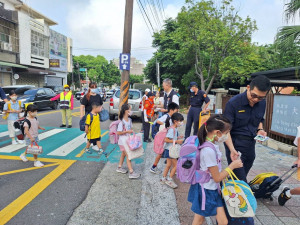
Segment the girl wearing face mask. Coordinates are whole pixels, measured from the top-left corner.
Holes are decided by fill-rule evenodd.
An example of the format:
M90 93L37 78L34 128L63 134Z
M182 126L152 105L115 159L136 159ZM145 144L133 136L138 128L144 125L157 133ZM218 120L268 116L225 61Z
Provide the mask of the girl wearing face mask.
M166 128L169 128L165 139L164 150L163 154L162 155L163 158L167 158L167 164L164 170L163 175L160 181L162 184L166 184L172 188L177 188L177 184L173 181L173 176L175 175L177 166L177 159L171 158L169 156L169 150L173 144L174 139L175 140L175 144L180 144L180 146L183 142L183 136L179 136L178 133L178 127L182 126L183 124L184 117L179 113L174 113L173 115L166 120ZM170 118L172 121L172 126L170 126ZM170 173L168 178L167 176L170 170Z
M27 108L25 114L26 119L24 123L24 129L26 145L29 145L33 143L34 142L38 143L39 142L38 133L38 129L44 130L46 129L39 126L39 122L36 117L37 117L37 109L38 109L36 105L31 104L27 106ZM37 167L41 167L45 165L39 161L38 162L38 157L37 155L33 155L34 157L34 166ZM25 152L23 154L19 155L23 162L27 162L28 160L26 157L26 149Z
M216 216L218 224L227 224L228 222L223 205L222 198L218 190L220 182L228 176L228 172L221 169L221 154L218 143L223 143L227 140L231 127L231 122L225 117L221 115L216 115L210 117L205 124L202 125L198 133L199 144L201 145L205 142L212 142L214 149L210 147L205 147L200 150L200 169L203 171L208 171L211 177L210 181L203 184L206 199L205 204L205 210L202 210L202 189L199 183L190 186L188 201L192 203L191 210L195 213L193 223L193 225L201 225L204 221L205 217ZM228 167L232 170L243 167L243 162L239 159L232 162Z
M10 101L6 103L5 104L3 109L5 113L3 116L3 119L7 119L9 136L11 138L12 142L13 145L20 144L24 143L23 142L22 140L16 139L15 129L13 125L16 120L18 120L19 116L19 112L20 114L22 111L23 103L22 105L21 101L17 101L17 96L15 92L16 91L11 90L9 93Z

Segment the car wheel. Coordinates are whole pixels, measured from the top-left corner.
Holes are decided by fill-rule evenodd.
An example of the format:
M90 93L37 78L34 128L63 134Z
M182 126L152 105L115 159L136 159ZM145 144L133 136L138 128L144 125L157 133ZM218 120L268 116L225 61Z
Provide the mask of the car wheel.
M56 110L58 107L58 103L59 102L55 101L54 100L53 105L51 108L54 110Z
M111 120L115 120L115 115L109 115L110 119Z

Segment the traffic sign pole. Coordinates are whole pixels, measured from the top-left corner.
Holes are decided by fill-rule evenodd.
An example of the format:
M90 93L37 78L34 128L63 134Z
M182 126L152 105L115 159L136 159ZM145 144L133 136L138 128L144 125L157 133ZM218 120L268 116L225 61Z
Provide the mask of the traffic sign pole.
M129 61L127 62L131 62L130 61L131 43L132 32L132 28L133 8L133 0L126 0L125 13L124 31L123 42L123 54L129 54ZM129 86L129 85L130 63L126 66L128 70L121 68L122 72L121 78L120 97L119 109L121 109L122 105L128 103L129 87ZM122 55L121 54L120 60L122 59Z

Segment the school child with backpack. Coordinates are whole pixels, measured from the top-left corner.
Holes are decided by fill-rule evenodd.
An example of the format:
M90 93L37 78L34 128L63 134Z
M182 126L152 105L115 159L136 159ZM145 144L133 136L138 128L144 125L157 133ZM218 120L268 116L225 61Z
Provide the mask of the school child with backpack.
M124 146L123 143L125 142L121 139L126 139L130 136L129 135L133 133L133 129L132 121L130 117L132 115L131 106L127 104L123 104L119 115L119 121L117 129L117 134L119 137L118 144L121 152L122 152L117 170L115 170L119 173L126 174L127 170L122 167L123 164L126 156L126 160L129 171L129 179L136 179L140 177L140 174L137 173L133 170L131 160L129 160Z
M219 183L229 175L227 171L221 169L221 158L222 154L217 143L223 143L227 140L231 127L231 122L225 117L221 115L216 115L209 118L206 123L203 124L198 132L198 140L200 146L206 146L199 150L200 152L200 172L210 175L210 179L206 182L202 184L203 188L199 183L192 184L189 191L188 197L188 201L192 203L191 210L195 213L193 223L193 225L198 225L203 224L205 217L216 216L218 224L227 224L228 222L225 212L221 195L219 192L220 187ZM242 161L239 159L232 162L228 167L232 170L243 166ZM205 198L205 203L201 200ZM203 194L204 191L205 197Z
M85 152L91 154L90 147L92 143L95 146L97 146L97 150L96 148L92 148L96 151L100 153L104 152L103 151L101 144L101 134L100 121L100 117L99 113L100 113L102 107L99 102L93 102L92 105L92 110L86 117L85 127L85 131L87 138L87 144L85 150Z
M151 121L154 116L154 97L155 97L154 93L150 92L148 92L147 97L144 104L144 119L143 123L144 135L144 142L151 142L150 138L149 140L150 128L150 123Z
M175 102L174 104L173 102L168 105L168 113L164 115L158 119L157 118L156 124L155 123L152 127L152 133L155 132L156 132L155 135L161 129L158 127L163 127L165 124L167 119L171 117L173 114L178 112L179 108L179 107ZM155 174L160 174L161 172L157 167L158 164L162 156L162 154L157 154L157 155L153 164L151 168L150 167L150 172L154 173ZM171 126L173 125L171 120L169 120ZM155 144L155 139L154 141L154 146ZM156 126L156 128L153 127ZM159 134L162 135L162 134L163 133ZM154 130L157 129L156 131ZM157 124L157 126L155 125Z
M24 106L23 105L21 101L17 101L17 97L18 97L14 90L12 90L9 92L9 96L11 100L6 103L5 104L3 108L3 109L5 113L3 116L3 119L7 119L8 128L9 136L10 137L12 141L12 145L21 144L23 144L23 140L19 140L16 136L14 125L13 125L16 120L18 120L19 116L19 112L20 114L23 110L22 107Z
M181 145L183 143L183 139L179 140L181 138L183 138L183 136L179 136L178 133L178 127L182 126L183 124L184 117L179 113L175 113L171 116L172 117L167 119L166 124L166 128L169 128L167 132L167 134L165 138L164 151L162 155L163 158L167 158L167 163L164 170L163 175L160 181L162 184L166 184L172 188L177 188L177 184L173 181L173 176L174 176L176 172L177 162L177 158L171 158L169 154L170 148L174 145L172 144L177 144ZM172 125L170 127L170 120L172 121ZM168 178L167 176L170 170L170 173Z
M36 143L36 145L39 141L38 134L38 130L45 130L45 128L39 126L39 122L36 117L37 117L37 111L38 109L36 105L30 104L32 105L28 105L25 112L25 118L26 118L23 125L24 126L25 140L27 146L31 144ZM38 160L38 155L33 155L34 157L34 166L37 167L41 167L45 165L39 161ZM26 158L27 150L25 150L25 152L20 155L20 157L23 162L27 162L29 160Z

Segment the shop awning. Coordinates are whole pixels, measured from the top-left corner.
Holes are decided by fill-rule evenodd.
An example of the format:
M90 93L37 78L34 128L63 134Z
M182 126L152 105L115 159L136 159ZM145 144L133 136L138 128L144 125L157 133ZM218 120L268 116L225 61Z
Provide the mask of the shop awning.
M0 61L0 66L14 67L17 68L24 68L24 69L28 68L28 67L21 65L16 64L7 62L4 62Z
M56 73L52 71L43 69L31 68L28 68L24 69L16 69L16 72L21 75L22 74L26 74L41 75L56 75Z

